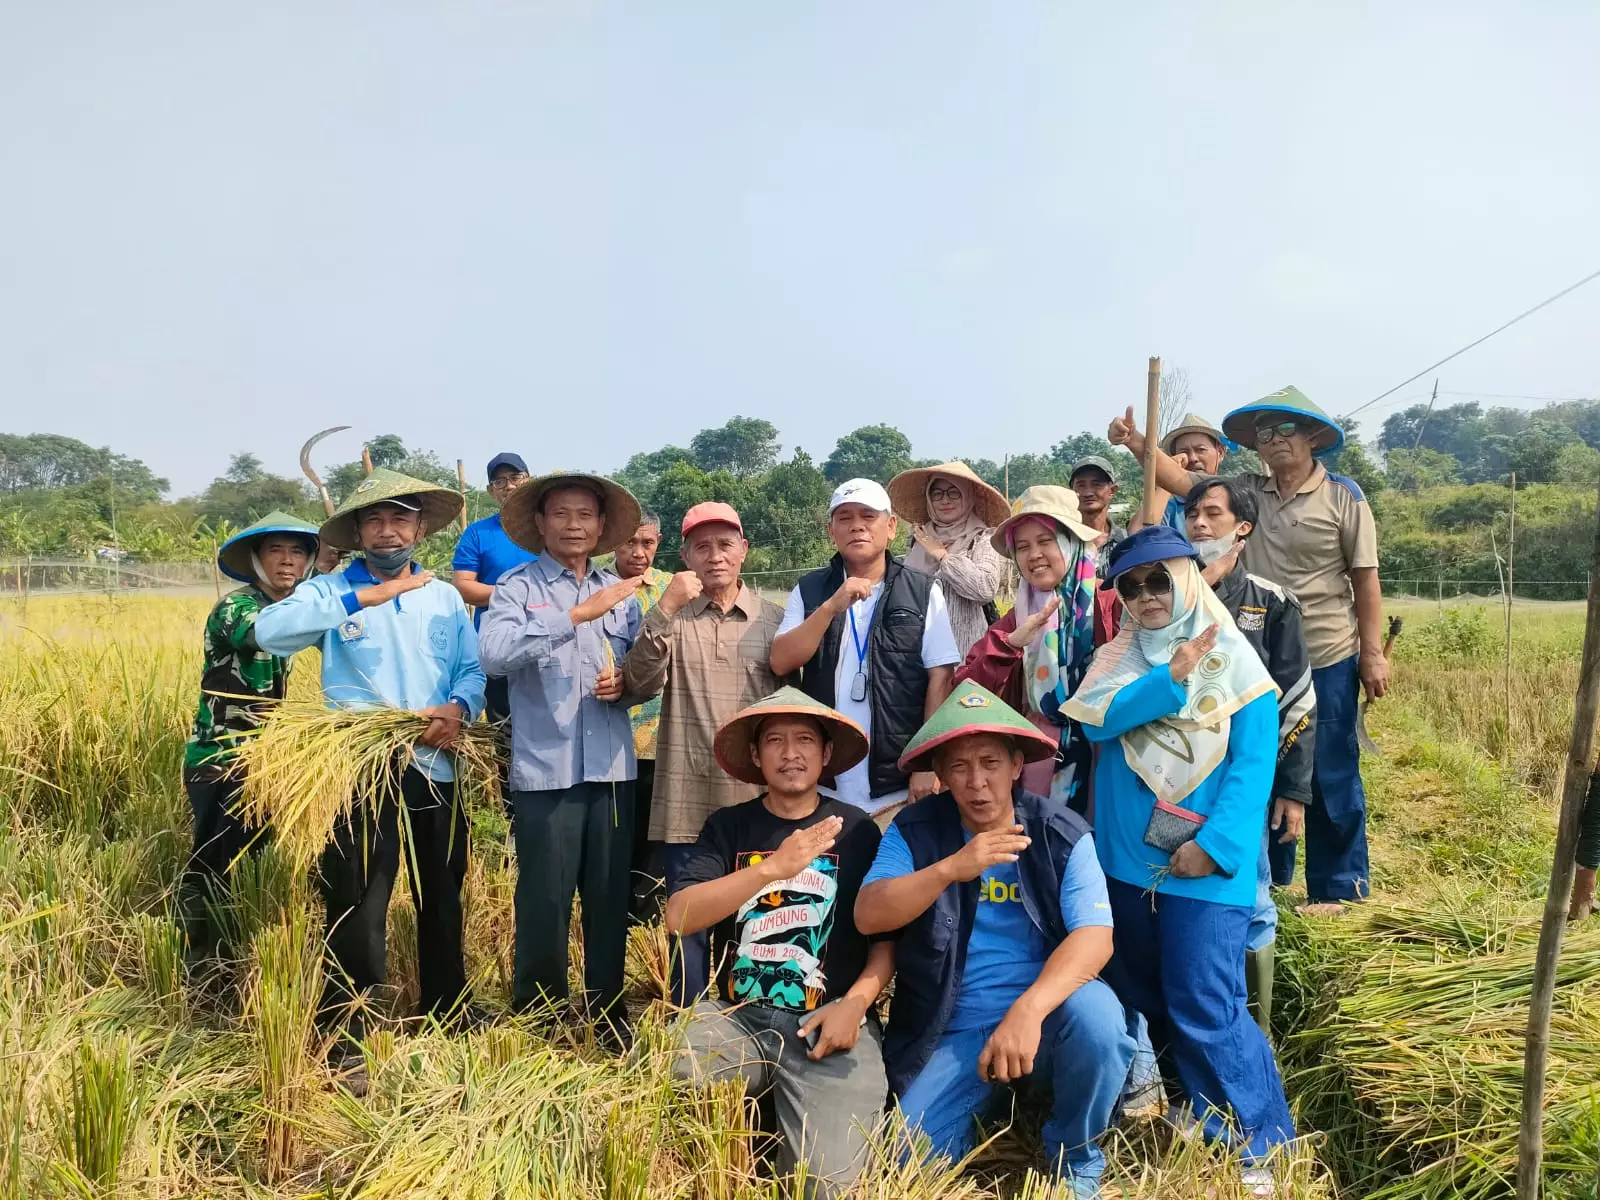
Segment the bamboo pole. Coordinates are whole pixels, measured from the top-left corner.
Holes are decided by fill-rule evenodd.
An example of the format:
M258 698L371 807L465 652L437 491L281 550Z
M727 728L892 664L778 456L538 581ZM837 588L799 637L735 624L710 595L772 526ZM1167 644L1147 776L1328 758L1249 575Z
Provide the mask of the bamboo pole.
M1534 967L1525 1049L1516 1195L1519 1200L1538 1200L1542 1174L1542 1126L1544 1090L1557 965L1572 891L1580 824L1594 760L1595 727L1600 708L1600 512L1599 508L1589 571L1586 621L1572 731L1567 755L1557 839Z
M468 489L463 460L458 458L457 465L458 486L463 501L463 505L460 517L461 526L464 532L468 523L467 505L468 501Z
M1159 449L1157 432L1159 421L1159 399L1161 364L1159 356L1151 356L1148 362L1147 389L1147 417L1145 427L1145 444L1143 488L1144 525L1148 527L1157 524L1161 517L1157 504L1156 459Z
M1513 614L1516 517L1516 473L1512 472L1510 478L1511 489L1505 600L1504 675L1505 728L1508 749L1512 742L1512 708L1511 695Z

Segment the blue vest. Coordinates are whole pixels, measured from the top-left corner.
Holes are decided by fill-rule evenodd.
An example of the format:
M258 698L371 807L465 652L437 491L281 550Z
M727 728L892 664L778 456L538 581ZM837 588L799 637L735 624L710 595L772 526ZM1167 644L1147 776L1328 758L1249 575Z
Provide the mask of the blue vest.
M948 886L928 909L900 932L895 949L895 986L882 1052L891 1089L901 1095L928 1061L951 1017L959 992L978 901L977 880ZM1067 862L1079 839L1091 831L1082 816L1016 785L1013 796L1016 819L1032 842L1018 859L1019 897L1029 918L1042 933L1052 950L1068 936L1058 902ZM893 821L910 849L916 871L960 851L965 841L957 807L951 794L942 791L904 809Z

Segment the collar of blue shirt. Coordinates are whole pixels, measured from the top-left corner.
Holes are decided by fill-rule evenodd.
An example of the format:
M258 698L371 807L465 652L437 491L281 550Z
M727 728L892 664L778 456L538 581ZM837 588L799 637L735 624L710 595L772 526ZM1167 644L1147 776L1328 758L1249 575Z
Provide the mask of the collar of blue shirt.
M375 585L381 582L369 569L364 558L356 558L344 571L345 577L354 585L363 587L369 585ZM410 565L410 573L414 574L422 569L414 560Z
M540 573L547 582L554 582L564 574L576 577L575 573L557 561L550 554L542 554L530 564L531 568ZM585 578L596 578L603 574L602 569L596 565L594 558L587 560L587 570Z

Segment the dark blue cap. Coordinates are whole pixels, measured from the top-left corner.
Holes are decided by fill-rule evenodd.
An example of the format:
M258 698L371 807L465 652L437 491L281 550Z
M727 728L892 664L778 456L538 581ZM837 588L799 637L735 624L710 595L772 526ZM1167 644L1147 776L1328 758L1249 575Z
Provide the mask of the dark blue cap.
M490 460L487 469L487 478L492 482L495 471L504 466L509 466L519 473L525 475L529 473L526 464L520 455L510 452L502 452Z
M1158 524L1143 528L1126 538L1111 549L1102 588L1109 588L1118 575L1133 568L1165 560L1189 558L1199 562L1197 551L1184 535L1170 526Z

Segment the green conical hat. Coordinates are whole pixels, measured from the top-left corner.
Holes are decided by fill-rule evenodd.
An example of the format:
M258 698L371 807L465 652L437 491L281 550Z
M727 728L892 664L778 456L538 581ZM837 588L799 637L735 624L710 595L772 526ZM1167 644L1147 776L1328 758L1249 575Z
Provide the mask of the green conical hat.
M993 693L972 681L963 681L915 734L899 759L900 770L909 773L932 770L931 753L941 745L961 737L981 733L996 734L1009 739L1028 763L1053 757L1057 752L1057 743L1045 735Z
M319 542L318 528L311 523L283 512L275 510L227 539L219 548L217 562L219 570L230 578L241 582L252 583L258 582L251 558L258 540L270 534L289 534L303 536L310 540L313 559Z
M774 716L795 715L817 719L825 728L832 744L830 759L824 777L835 777L859 763L867 754L868 744L864 731L855 722L796 688L786 686L738 712L718 729L714 742L715 756L722 769L738 780L762 786L767 782L751 757L751 748L761 721Z
M401 502L420 511L423 536L443 529L461 513L464 503L462 495L453 489L414 478L386 468L375 468L351 492L321 527L320 536L324 542L339 549L352 551L359 548L356 514L359 510L384 502Z
M1222 428L1226 437L1239 446L1252 449L1257 446L1255 428L1265 414L1280 413L1303 418L1316 423L1322 427L1312 434L1312 449L1316 455L1336 454L1344 445L1344 433L1333 419L1296 388L1289 386L1229 413L1223 419Z

